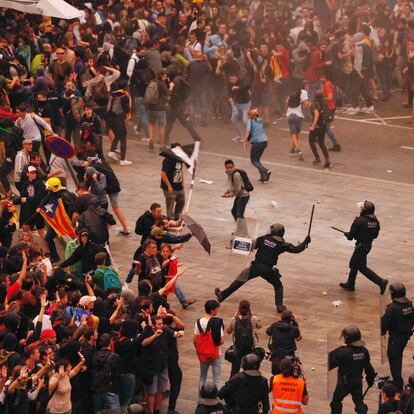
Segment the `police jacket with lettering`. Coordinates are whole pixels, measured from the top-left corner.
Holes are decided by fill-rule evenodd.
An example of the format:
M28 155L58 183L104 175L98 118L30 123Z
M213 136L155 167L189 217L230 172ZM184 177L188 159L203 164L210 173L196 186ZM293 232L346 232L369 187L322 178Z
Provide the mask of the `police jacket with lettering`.
M411 336L412 334L414 323L414 311L412 302L409 299L405 298L398 298L388 305L384 314L381 319L381 327L382 335L384 335L388 332L391 337L397 337L406 338Z
M352 379L361 378L364 370L368 382L373 381L375 376L375 372L370 362L370 358L369 351L363 346L356 346L349 344L344 346L341 346L330 352L328 361L330 370L338 367L338 376L347 378L348 379Z
M302 252L305 248L305 244L302 243L297 246L286 242L282 242L275 239L272 235L268 234L257 238L255 242L255 249L257 249L255 260L270 267L276 266L279 255L285 252L294 253L296 254Z
M268 393L269 391L267 379L262 376L259 371L253 370L252 371L242 372L235 375L219 390L219 398L228 400L230 397L234 402L240 413L249 413L254 414L258 413L258 405L260 401L263 406L263 412L268 413L270 406Z
M358 245L359 244L371 246L372 241L378 237L380 229L380 224L378 220L374 214L370 215L356 217L354 221L351 226L348 236L349 240L355 239Z

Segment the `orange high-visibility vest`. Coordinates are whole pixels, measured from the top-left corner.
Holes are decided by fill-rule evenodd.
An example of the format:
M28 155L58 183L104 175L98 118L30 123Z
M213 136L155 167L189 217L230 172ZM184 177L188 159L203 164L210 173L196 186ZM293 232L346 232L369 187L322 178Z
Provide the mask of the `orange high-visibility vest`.
M273 400L272 409L272 414L303 414L301 407L303 394L305 386L304 378L284 377L280 374L274 376L272 387Z

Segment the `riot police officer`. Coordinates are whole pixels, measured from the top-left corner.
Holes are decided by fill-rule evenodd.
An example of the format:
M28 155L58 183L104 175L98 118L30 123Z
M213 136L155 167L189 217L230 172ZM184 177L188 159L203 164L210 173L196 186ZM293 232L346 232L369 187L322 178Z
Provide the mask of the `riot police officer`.
M196 408L194 414L224 414L224 405L219 401L218 396L218 390L215 384L211 381L206 381L203 385L200 390L200 399Z
M377 275L374 271L367 267L367 257L372 247L372 241L377 238L380 230L380 224L374 213L375 211L375 207L373 203L369 201L365 201L362 206L360 216L356 217L349 232L343 234L350 240L356 239L355 249L349 264L350 270L347 282L338 284L343 288L350 291L355 291L355 282L358 271L380 287L380 293L384 294L388 281L387 279L383 279Z
M329 353L328 363L330 370L338 367L338 381L330 404L331 408L331 414L342 414L342 400L349 394L351 394L355 407L355 411L359 414L365 414L369 411L363 401L362 380L362 374L365 370L366 380L369 386L373 385L375 377L375 373L370 361L369 351L365 348L364 344L361 340L361 333L358 327L354 326L349 326L344 328L341 335L344 339L346 345L337 348Z
M414 323L414 311L412 302L406 298L406 289L403 283L392 283L389 289L391 294L392 302L388 305L384 314L381 320L381 329L382 335L389 334L387 354L391 373L395 387L401 392L403 388L403 380L401 375L402 367L403 353L408 341L412 334Z
M258 414L261 406L261 412L267 413L270 407L268 394L269 390L266 378L262 376L259 370L261 361L259 357L255 354L248 354L242 358L242 366L243 372L234 375L219 391L219 397L225 400L231 410L231 414Z
M283 237L285 232L284 225L276 223L270 227L269 233L256 239L253 244L253 248L257 249L255 259L248 268L244 269L232 283L227 288L221 291L218 287L214 290L218 301L221 302L223 301L242 286L249 280L261 276L274 287L276 309L280 313L287 308L283 305L283 286L280 280L281 276L278 269L275 267L277 263L279 255L285 252L294 253L296 254L302 252L311 241L310 235L306 237L303 242L296 246L286 242Z

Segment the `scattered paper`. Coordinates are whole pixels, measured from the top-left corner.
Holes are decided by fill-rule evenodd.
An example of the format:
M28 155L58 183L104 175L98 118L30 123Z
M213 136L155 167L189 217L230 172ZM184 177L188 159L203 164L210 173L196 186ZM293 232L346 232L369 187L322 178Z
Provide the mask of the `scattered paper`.
M209 185L213 183L213 181L203 179L199 179L199 182L202 183L209 184Z
M335 300L337 301L333 301L332 304L336 307L338 307L342 305L344 303L340 300Z
M315 371L315 367L312 367L311 370L314 371Z
M320 200L317 200L317 204L320 204Z
M325 295L329 294L325 291L322 291L323 296L324 295Z
M392 173L392 170L388 170L385 172L389 173Z
M272 201L271 204L271 205L273 208L277 208L278 207L278 203L276 201Z

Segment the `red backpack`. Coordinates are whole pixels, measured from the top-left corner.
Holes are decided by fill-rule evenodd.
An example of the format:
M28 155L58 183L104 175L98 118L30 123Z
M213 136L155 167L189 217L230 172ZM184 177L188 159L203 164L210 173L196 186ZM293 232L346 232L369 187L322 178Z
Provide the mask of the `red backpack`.
M215 360L219 358L219 348L215 345L210 327L210 319L204 332L200 323L200 319L197 320L197 325L199 333L196 339L196 350L198 358L201 363L206 362L210 360Z

